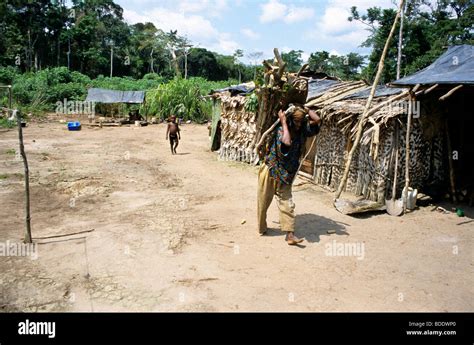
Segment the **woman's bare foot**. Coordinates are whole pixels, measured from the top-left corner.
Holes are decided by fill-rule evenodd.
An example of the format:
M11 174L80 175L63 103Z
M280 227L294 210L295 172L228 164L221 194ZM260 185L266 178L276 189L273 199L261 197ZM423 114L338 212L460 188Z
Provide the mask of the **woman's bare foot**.
M294 234L293 232L288 232L285 239L287 241L288 245L295 245L304 241L304 239L297 238Z

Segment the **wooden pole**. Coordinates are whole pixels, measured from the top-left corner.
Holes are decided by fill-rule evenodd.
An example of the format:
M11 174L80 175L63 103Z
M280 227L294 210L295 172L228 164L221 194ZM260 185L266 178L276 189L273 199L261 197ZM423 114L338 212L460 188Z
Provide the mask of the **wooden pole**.
M110 78L114 77L113 76L113 45L111 45L110 63Z
M399 18L404 5L404 0L400 0L400 5L393 24L390 32L387 39L380 59L376 76L372 85L371 91L369 97L365 106L364 111L358 123L356 136L354 140L354 143L349 153L347 158L343 175L337 190L335 194L335 199L338 199L346 185L351 164L354 153L359 146L363 130L363 127L365 120L369 113L369 109L373 98L375 93L376 87L380 79L384 64L385 57L387 53L389 45L393 35Z
M24 242L27 243L32 243L31 227L30 206L29 180L29 171L27 159L24 148L22 128L20 110L19 112L16 108L13 112L17 114L16 115L17 122L19 134L19 143L20 153L22 157L24 165L25 191L25 218L26 226Z
M446 118L445 123L446 138L447 142L448 156L449 168L450 184L452 196L452 201L456 203L457 201L456 193L454 169L453 158L452 156L453 154L450 135L449 133L448 118Z
M405 213L407 208L408 194L408 190L410 182L409 176L410 156L410 137L411 123L412 111L413 91L410 91L410 95L409 99L407 119L406 140L405 151L406 149L405 156L405 183L403 199L403 209Z
M404 8L402 8L402 11L400 21L399 37L398 46L397 62L396 79L398 80L400 77L401 64L402 50L403 32L404 12Z
M12 109L12 86L10 85L8 85L9 93L9 109Z

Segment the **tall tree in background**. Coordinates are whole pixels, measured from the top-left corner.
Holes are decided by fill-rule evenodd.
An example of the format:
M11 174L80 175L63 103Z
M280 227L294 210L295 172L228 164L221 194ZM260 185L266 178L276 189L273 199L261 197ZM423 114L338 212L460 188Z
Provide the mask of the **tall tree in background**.
M286 70L289 72L296 72L300 69L303 64L302 53L304 52L301 50L291 50L287 53L282 53L281 56L282 58L287 64Z
M412 73L425 67L434 61L449 45L462 44L474 44L474 38L472 30L472 25L474 21L474 4L469 0L440 0L435 2L427 0L412 0L407 3L404 25L404 41L402 47L402 61L401 76ZM387 36L395 16L395 10L376 7L369 8L366 14L360 14L355 5L351 10L351 15L347 20L352 21L359 21L368 27L369 37L361 46L372 47L368 65L363 71L363 75L367 80L372 80ZM398 37L393 38L385 62L385 69L380 82L386 83L396 79L396 66Z
M254 67L254 74L253 78L255 81L257 72L257 67L259 63L259 61L263 55L263 52L257 51L258 52L253 52L248 54L247 57L251 60Z
M235 66L236 65L238 69L238 75L239 85L242 81L242 70L241 72L242 67L240 61L238 60L244 56L244 53L242 49L237 49L234 53L233 55L234 61L233 61Z
M360 77L360 71L364 63L364 57L356 53L350 53L344 56L331 55L326 51L317 52L311 53L308 61L309 67L312 71L325 73L333 77L336 77L344 80L357 79Z
M315 52L310 54L310 56L308 60L309 68L313 71L318 72L322 72L326 73L329 69L329 62L328 64L329 57L329 53L326 51L318 51L320 52Z

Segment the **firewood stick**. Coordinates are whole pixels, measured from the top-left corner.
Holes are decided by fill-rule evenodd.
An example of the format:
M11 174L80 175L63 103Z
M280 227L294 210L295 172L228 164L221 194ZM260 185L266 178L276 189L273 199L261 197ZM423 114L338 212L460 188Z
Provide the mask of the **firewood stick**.
M274 68L273 67L268 61L265 60L262 62L263 66L268 70L266 71L270 71Z
M302 73L308 68L309 64L307 63L305 63L299 70L297 73L297 77L300 77L301 73Z
M404 5L404 0L401 0L396 16L389 34L387 39L380 59L378 68L376 76L372 85L372 88L364 110L364 112L359 121L358 126L357 134L352 147L348 155L343 175L337 190L335 194L335 199L338 199L346 185L349 173L350 167L354 153L359 145L362 134L364 122L365 118L366 118L375 93L376 87L380 79L383 69L384 65L384 61L388 50L389 45L393 35L399 18Z
M255 148L255 150L259 150L258 149L263 143L263 142L270 132L271 133L280 122L280 119L278 118L267 131L264 132L261 137ZM285 116L288 116L289 113L293 112L296 107L293 105L291 105L285 112Z
M274 48L274 54L277 60L279 68L277 77L279 82L283 74L286 67L286 62L284 62L277 48Z
M281 119L277 119L268 130L263 133L260 139L255 148L255 150L259 150L257 149L260 148L268 134L272 132L277 125L279 124L280 120Z
M283 66L284 62L283 59L282 59L280 54L278 48L274 48L273 51L276 59L278 63L279 67Z

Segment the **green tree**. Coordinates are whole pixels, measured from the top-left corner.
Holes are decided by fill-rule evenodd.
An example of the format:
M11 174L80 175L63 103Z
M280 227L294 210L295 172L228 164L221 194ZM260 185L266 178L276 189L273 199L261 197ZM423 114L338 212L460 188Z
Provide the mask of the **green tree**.
M244 53L242 49L237 49L234 53L233 55L234 61L233 61L236 66L237 66L239 77L238 75L239 85L242 81L242 73L241 68L242 70L242 65L240 61L238 60L244 56Z
M301 50L292 50L287 53L282 53L281 56L282 58L287 64L286 70L289 72L297 72L301 67L303 63L302 56L303 51Z
M317 72L327 72L329 68L329 53L326 51L318 51L320 52L315 52L310 54L310 56L308 60L309 68L314 71Z
M425 67L434 61L450 45L467 43L474 44L472 26L474 19L474 6L471 0L440 0L435 2L427 0L414 0L408 2L405 14L401 68L402 76L416 71ZM369 31L369 36L362 46L371 47L372 51L369 57L369 62L362 75L369 80L373 78L387 37L395 17L395 10L376 7L369 8L366 14L360 14L355 6L351 8L351 15L347 20L352 21L358 21L365 24ZM381 81L385 83L394 80L396 76L396 67L398 36L393 36L385 62L385 66Z
M190 76L200 76L206 78L210 80L219 80L219 71L220 67L214 53L203 48L192 48L188 57L189 70L188 72Z

